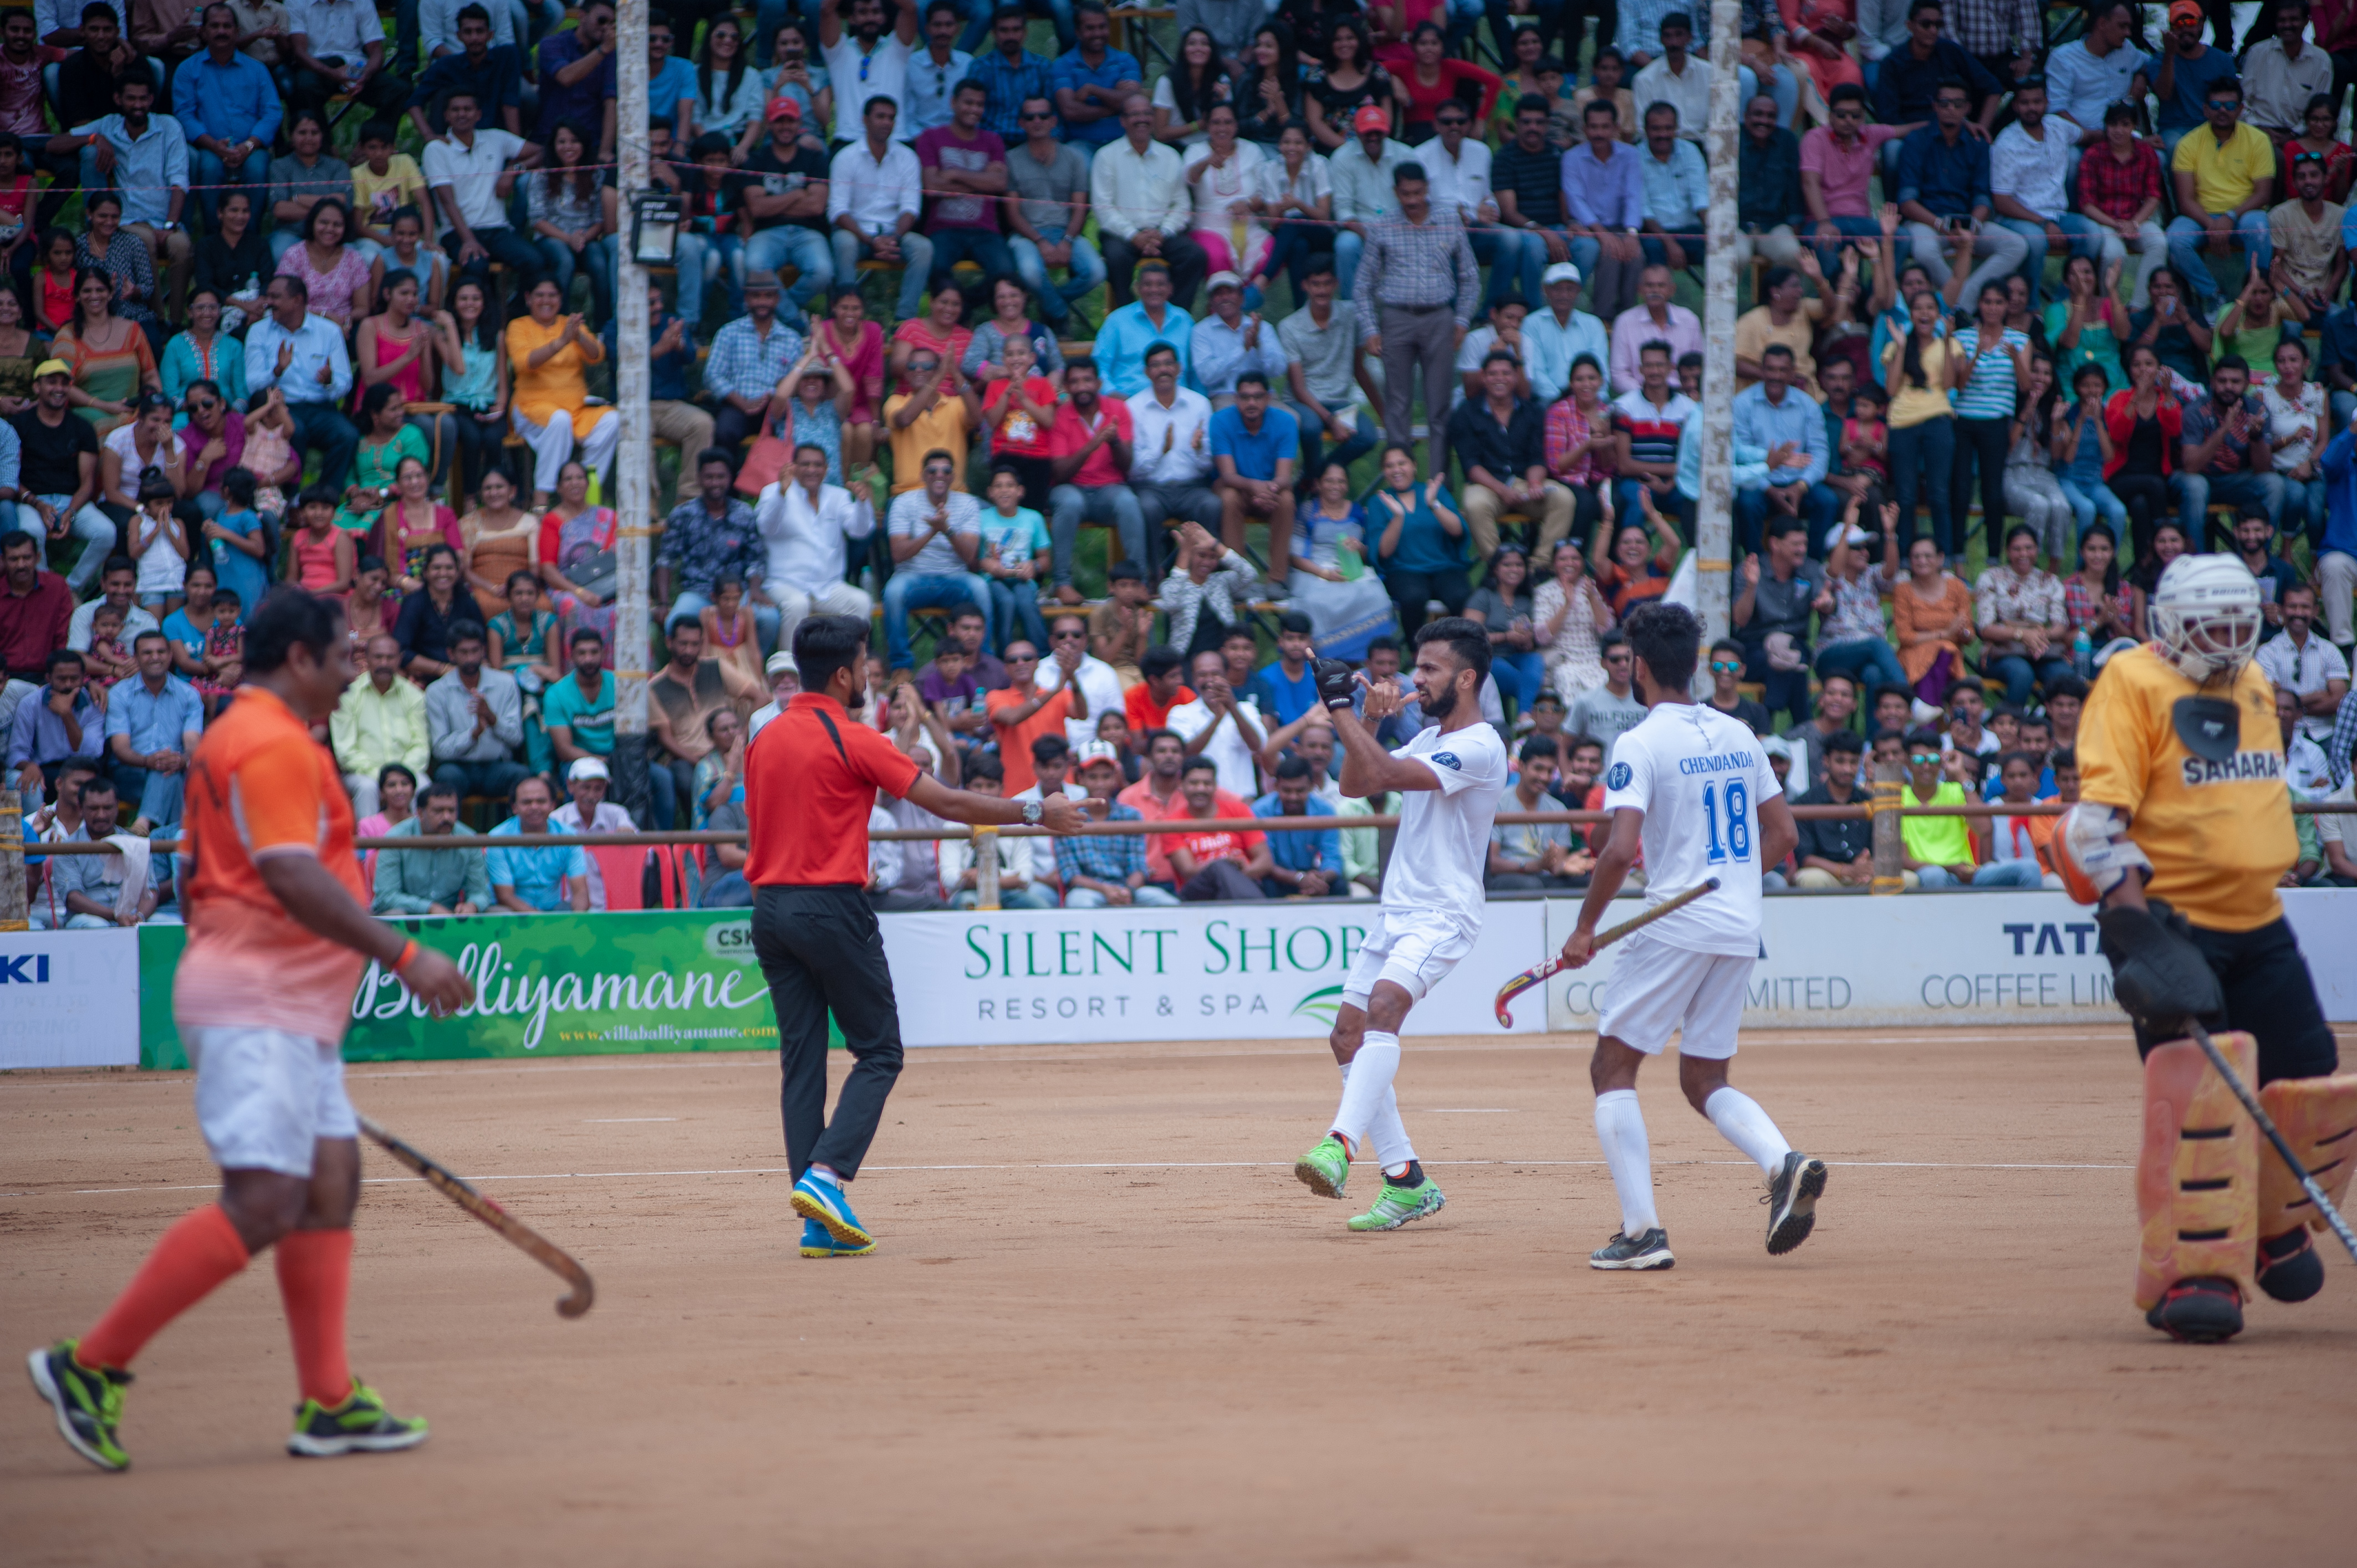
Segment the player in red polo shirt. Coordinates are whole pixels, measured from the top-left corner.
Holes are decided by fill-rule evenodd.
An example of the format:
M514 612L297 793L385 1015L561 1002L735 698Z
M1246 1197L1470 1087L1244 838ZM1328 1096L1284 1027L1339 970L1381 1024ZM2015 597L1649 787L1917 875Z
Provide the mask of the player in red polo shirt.
M948 789L855 715L865 702L868 628L863 618L813 615L795 629L792 651L802 688L748 748L744 768L749 842L746 875L756 890L751 935L778 1018L781 1059L781 1116L794 1186L791 1206L805 1220L801 1253L811 1258L865 1255L876 1247L843 1194L870 1144L902 1058L894 988L875 913L866 899L868 816L878 789L949 822L1004 825L1029 823L1069 834L1086 822L1086 803L1058 793L1044 801L1017 801ZM824 1112L830 1011L855 1061L830 1122Z

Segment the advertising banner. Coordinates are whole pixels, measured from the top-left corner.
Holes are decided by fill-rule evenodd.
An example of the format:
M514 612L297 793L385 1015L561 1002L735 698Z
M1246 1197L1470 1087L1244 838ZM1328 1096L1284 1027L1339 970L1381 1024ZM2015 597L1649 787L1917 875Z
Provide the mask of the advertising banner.
M1763 901L1763 957L1753 972L1744 1023L1754 1027L1934 1026L1947 1025L2118 1023L2123 1015L2110 994L2110 966L2098 950L2093 912L2056 891L1962 891L1888 897L1774 897ZM2286 893L2287 907L2330 1020L2357 1019L2357 989L2348 973L2357 954L2357 891L2299 889ZM1587 969L1551 979L1546 987L1549 1027L1590 1031L1610 983L1616 954L1609 949ZM1558 948L1576 924L1578 906L1570 900L1550 900L1548 942ZM1615 921L1641 908L1633 899L1614 905Z
M88 931L0 933L0 1070L38 1068L127 1066L138 1064L138 992L129 983L136 969L137 930L117 929Z
M1378 911L1374 903L1357 901L1205 905L1119 910L925 914L888 917L882 920L906 1043L912 1046L1258 1038L1322 1038L1332 1026L1345 977ZM1490 904L1475 949L1409 1015L1407 1034L1498 1034L1491 1000L1501 982L1543 958L1545 907L1534 901ZM1517 1028L1537 1032L1541 1010L1534 1000Z
M344 1054L349 1061L752 1049L775 1046L775 1020L750 942L749 910L487 916L401 922L420 943L447 954L475 979L479 1000L463 1013L443 1020L427 1015L396 977L371 963L356 988ZM141 929L139 1061L167 1069L187 1065L170 1015L171 978L186 937L182 927Z

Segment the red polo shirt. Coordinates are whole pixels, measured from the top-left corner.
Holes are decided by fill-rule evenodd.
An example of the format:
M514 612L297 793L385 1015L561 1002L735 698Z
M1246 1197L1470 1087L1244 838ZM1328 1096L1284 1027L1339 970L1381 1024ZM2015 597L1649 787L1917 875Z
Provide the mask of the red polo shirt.
M867 823L877 789L903 799L920 771L888 737L847 715L841 704L819 693L796 693L778 718L766 725L747 751L745 770L748 835L748 881L755 886L866 885L869 876Z
M19 596L5 577L0 577L0 679L12 672L24 679L45 680L48 654L66 646L74 600L61 575L38 568L31 592Z

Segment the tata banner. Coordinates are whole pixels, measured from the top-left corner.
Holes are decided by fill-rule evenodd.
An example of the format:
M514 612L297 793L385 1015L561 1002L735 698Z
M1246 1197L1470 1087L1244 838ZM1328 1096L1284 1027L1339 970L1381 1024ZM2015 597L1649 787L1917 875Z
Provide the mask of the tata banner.
M130 929L81 931L0 933L0 1070L37 1068L129 1066L138 1064L138 991L128 983L136 971L138 933Z
M1764 901L1762 957L1751 976L1744 1023L1754 1027L1845 1027L2024 1024L2115 1024L2123 1017L2111 994L2109 963L2100 955L2093 911L2053 891L1959 891L1881 897L1775 897ZM2286 907L2330 1020L2357 1018L2357 891L2302 889L2286 893ZM1555 977L1547 984L1547 1026L1555 1030L1591 1031L1612 983L1616 954L1609 949L1583 971ZM1548 904L1548 944L1558 948L1577 920L1577 903L1552 899ZM1639 907L1624 901L1614 906L1614 919Z
M1323 1037L1333 1025L1344 981L1378 913L1374 903L1356 901L1207 905L1117 910L930 914L887 917L882 921L905 1039L910 1045ZM1547 909L1536 901L1490 904L1475 950L1410 1014L1407 1034L1500 1034L1492 1002L1501 983L1544 957ZM1517 1027L1536 1032L1542 1011L1534 999Z
M777 1031L765 984L752 956L748 910L492 916L401 922L421 944L449 955L476 981L477 1002L446 1020L428 1015L398 978L371 962L355 990L344 1054L350 1061L754 1049L774 1047ZM171 977L186 939L183 927L141 929L138 1049L141 1065L173 1069L187 1065L170 1015Z

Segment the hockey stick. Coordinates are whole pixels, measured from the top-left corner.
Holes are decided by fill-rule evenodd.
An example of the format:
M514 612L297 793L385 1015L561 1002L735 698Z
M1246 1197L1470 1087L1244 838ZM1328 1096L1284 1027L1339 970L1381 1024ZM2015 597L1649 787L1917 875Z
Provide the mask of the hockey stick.
M1658 919L1682 908L1720 886L1718 878L1710 878L1598 934L1591 950L1599 950ZM1511 1004L1519 995L1562 971L1566 967L1559 955L1515 975L1501 985L1495 998L1496 1016L1501 1027L1512 1028Z
M2197 1020L2186 1020L2191 1035L2214 1069L2300 1184L2311 1203L2352 1255L2357 1259L2357 1234L2331 1204L2259 1102L2213 1042L2206 1029Z
M577 1317L588 1311L594 1301L594 1282L579 1262L436 1161L410 1145L365 1116L357 1118L362 1133L442 1194L571 1284L571 1294L556 1302L556 1309L562 1317Z

